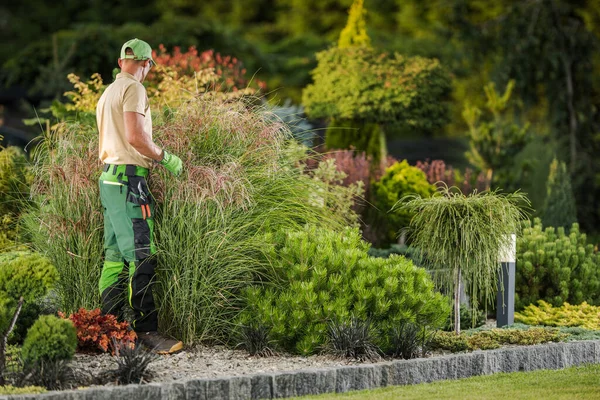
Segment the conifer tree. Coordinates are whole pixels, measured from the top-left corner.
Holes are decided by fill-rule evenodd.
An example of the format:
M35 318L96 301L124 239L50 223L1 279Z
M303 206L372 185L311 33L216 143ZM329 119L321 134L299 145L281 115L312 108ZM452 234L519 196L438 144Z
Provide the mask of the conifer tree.
M542 213L543 226L562 227L568 228L577 221L575 200L569 176L565 162L560 162L555 158L550 166L550 170L547 182L547 192Z

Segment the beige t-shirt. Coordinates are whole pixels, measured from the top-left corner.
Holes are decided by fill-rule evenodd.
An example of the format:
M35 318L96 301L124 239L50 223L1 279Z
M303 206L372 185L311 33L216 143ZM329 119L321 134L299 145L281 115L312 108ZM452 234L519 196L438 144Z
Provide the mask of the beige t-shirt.
M152 121L148 98L144 86L129 73L122 72L116 75L116 80L108 86L100 98L96 108L96 116L99 133L99 156L101 161L106 164L132 164L148 168L152 167L152 159L142 155L129 144L126 138L124 119L124 112L135 112L144 115L144 131L152 137Z

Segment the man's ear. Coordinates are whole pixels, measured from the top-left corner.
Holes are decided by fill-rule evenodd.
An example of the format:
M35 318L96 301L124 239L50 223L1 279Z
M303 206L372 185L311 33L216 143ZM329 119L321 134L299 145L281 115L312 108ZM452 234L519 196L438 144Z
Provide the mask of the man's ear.
M122 68L123 60L119 58L118 61L119 68L123 69Z

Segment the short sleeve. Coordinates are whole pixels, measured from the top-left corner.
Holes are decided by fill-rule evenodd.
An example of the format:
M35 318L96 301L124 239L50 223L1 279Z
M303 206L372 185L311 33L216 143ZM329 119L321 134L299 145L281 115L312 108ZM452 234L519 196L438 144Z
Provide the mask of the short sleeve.
M130 84L125 90L123 100L123 112L135 112L145 116L147 107L147 96L145 88L140 84Z

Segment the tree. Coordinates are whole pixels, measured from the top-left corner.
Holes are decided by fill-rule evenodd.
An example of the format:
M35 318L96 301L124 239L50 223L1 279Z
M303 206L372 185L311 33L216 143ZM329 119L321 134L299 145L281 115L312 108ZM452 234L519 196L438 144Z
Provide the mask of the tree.
M421 250L421 262L435 272L438 284L453 294L454 302L455 333L460 335L460 304L461 282L465 282L475 309L480 298L487 302L492 302L495 296L500 269L498 258L501 250L511 242L511 235L518 232L523 214L518 205L529 204L527 199L522 193L502 194L495 192L486 192L476 193L466 196L460 192L441 187L436 196L425 198L418 196L408 196L400 201L394 209L405 211L415 214L410 223L409 235L413 245Z
M569 175L565 162L560 162L555 158L550 167L550 171L547 182L547 194L542 213L541 213L544 226L569 228L572 224L577 222L576 207Z
M385 128L394 125L420 131L432 131L447 122L447 106L444 101L450 90L449 76L438 61L418 57L408 58L398 54L391 54L378 51L369 46L370 40L366 33L364 17L363 0L355 0L349 13L348 23L340 35L338 46L317 54L318 65L312 73L314 83L307 86L303 93L303 101L307 115L312 118L329 118L336 123L350 125L349 129L362 129L374 136L379 144L378 149L372 151L373 138L361 141L370 144L367 148L356 147L360 151L372 150L367 153L383 165L387 155Z
M343 48L355 46L363 46L370 47L370 39L367 33L365 17L366 11L363 6L364 0L355 0L350 9L347 23L345 27L341 32L338 42L338 47Z
M489 117L482 121L482 110L467 103L463 112L463 116L469 128L470 149L466 155L470 163L485 173L488 181L492 185L507 184L508 179L502 173L513 164L515 156L528 144L532 137L530 133L528 124L520 125L512 119L508 105L515 82L510 80L502 97L496 91L493 82L484 87L487 100L487 106Z

